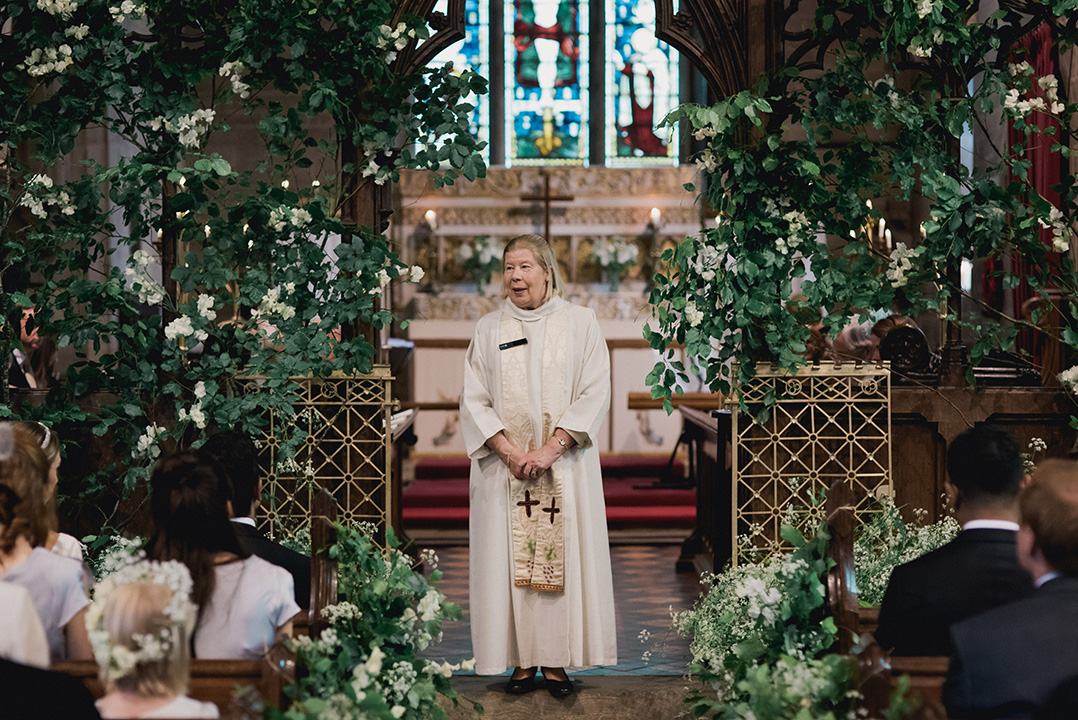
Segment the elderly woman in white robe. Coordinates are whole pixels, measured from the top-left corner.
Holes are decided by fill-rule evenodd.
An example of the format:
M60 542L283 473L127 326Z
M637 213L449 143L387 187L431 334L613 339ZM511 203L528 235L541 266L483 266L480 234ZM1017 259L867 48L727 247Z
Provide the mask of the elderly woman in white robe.
M463 438L472 461L470 480L470 611L473 646L478 674L498 674L515 667L505 691L520 694L537 688L536 671L541 668L549 693L562 698L574 692L564 668L617 664L612 582L601 472L595 441L610 401L610 367L607 348L593 310L567 303L553 250L540 235L513 237L505 249L503 279L506 299L500 308L480 319L467 354L460 414Z

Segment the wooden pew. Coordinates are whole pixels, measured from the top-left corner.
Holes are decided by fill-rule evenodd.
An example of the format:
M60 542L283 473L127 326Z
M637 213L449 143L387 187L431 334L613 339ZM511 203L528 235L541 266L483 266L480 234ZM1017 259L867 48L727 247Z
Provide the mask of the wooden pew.
M831 537L827 553L836 562L827 579L827 607L839 630L839 652L857 656L860 675L861 690L871 717L877 717L887 706L891 694L898 686L899 679L906 674L910 677L909 694L920 707L915 717L925 720L946 718L941 705L942 687L947 675L949 657L888 656L875 641L872 634L878 624L879 608L860 608L857 599L853 545L856 526L854 511L855 503L852 488L843 481L836 481L828 491L825 509Z
M188 695L199 700L213 702L218 706L222 718L243 718L242 708L233 702L237 687L252 687L264 698L279 702L284 698L283 689L289 682L287 661L279 652L271 651L265 658L254 660L220 660L196 659L191 661L191 679ZM66 673L81 680L97 699L104 694L104 688L98 677L98 667L95 661L58 661L51 666L52 670Z

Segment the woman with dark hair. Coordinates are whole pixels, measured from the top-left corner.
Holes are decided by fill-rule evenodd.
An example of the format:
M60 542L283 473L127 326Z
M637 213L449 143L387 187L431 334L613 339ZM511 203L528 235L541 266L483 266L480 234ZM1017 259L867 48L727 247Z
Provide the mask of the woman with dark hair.
M90 659L92 652L84 619L89 600L84 589L82 565L76 561L53 554L44 547L49 532L48 516L44 494L48 475L48 464L39 442L33 435L17 428L10 428L12 444L9 455L0 462L0 548L0 580L22 586L32 598L48 640L50 656L54 658Z
M193 584L192 599L199 607L193 642L195 656L201 658L258 658L279 637L291 634L291 620L300 610L293 598L293 581L288 572L255 556L247 556L241 549L230 523L232 490L226 473L212 456L199 450L189 450L161 459L151 476L151 509L155 526L147 547L148 558L155 560L180 560L190 569Z

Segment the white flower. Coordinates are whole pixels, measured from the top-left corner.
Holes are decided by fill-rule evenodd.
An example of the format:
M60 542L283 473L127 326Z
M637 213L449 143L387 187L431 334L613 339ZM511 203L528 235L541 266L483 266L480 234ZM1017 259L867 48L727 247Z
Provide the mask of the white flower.
M905 274L913 268L912 258L922 255L924 248L908 249L904 243L898 242L892 252L886 274L893 287L903 287L909 281Z
M390 709L391 715L395 718L401 718L404 714L407 709L403 706L399 705L395 705Z
M204 381L198 381L195 386L194 391L195 397L200 399L206 396L207 393Z
M86 24L81 24L77 26L72 26L65 29L65 36L72 37L76 40L82 40L89 34L90 28Z
M702 311L697 308L695 302L691 301L686 304L684 311L684 315L689 322L690 327L697 327L702 322L704 315Z
M1062 372L1057 376L1059 381L1063 386L1072 391L1078 389L1078 365L1075 365Z
M917 5L917 14L919 18L923 18L931 14L934 8L934 3L930 0L918 0Z
M1024 60L1018 63L1008 63L1007 66L1009 74L1014 77L1021 76L1028 76L1033 74L1034 70L1028 62Z
M170 322L165 328L165 337L169 340L173 340L184 337L192 337L196 343L201 342L208 337L208 333L203 330L195 330L190 317L183 315Z
M209 321L214 321L216 318L216 312L214 309L215 302L213 297L205 294L200 294L197 299L197 309L199 314Z
M378 295L382 293L391 280L390 276L386 270L383 268L378 271L376 276L377 280L377 286L368 291L370 295Z
M52 15L58 15L65 19L69 19L77 7L77 3L72 0L37 0L37 8L46 12Z
M268 315L277 315L286 320L293 318L296 313L295 308L281 300L281 288L270 288L267 291L258 308L251 312L254 319Z
M425 275L425 272L423 268L417 265L412 265L409 271L409 282L414 283L419 283Z
M293 226L298 227L303 227L312 221L312 216L310 212L302 208L293 208L291 211L291 217L290 219Z
M428 622L437 618L441 605L442 594L438 591L434 589L430 589L420 601L417 609L420 619L424 622Z
M928 47L926 48L918 44L910 44L907 49L910 54L917 57L928 58L932 57L932 47Z
M717 134L716 130L710 126L705 126L695 130L693 133L693 137L697 140L706 140L715 137Z
M155 424L151 424L137 440L134 454L138 458L154 459L160 455L160 449L157 444L159 436L165 434L165 429L159 427Z
M718 156L710 150L705 150L696 158L695 162L700 169L709 172L713 172L718 168L719 162Z
M383 662L385 655L377 645L371 651L369 656L363 665L367 673L373 676L377 676L381 671Z
M475 657L465 660L460 663L460 669L468 672L473 671L475 667Z
M692 262L693 269L704 281L709 282L715 278L716 272L720 265L722 258L722 252L716 247L708 245L701 245L697 253L696 257Z
M225 62L219 69L219 76L229 78L233 93L245 99L249 97L250 93L250 86L242 81L242 77L247 71L246 66L241 61Z

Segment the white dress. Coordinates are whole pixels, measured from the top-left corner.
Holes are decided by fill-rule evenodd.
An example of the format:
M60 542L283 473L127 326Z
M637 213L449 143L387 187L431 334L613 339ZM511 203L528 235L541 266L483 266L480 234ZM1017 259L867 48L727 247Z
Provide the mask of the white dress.
M5 581L20 585L27 590L33 601L48 641L50 653L53 658L61 658L65 656L63 628L75 615L89 604L84 584L84 577L82 564L72 559L58 556L41 547L36 547L24 562L10 569L0 577Z
M251 556L245 559L217 566L215 570L215 587L194 636L194 649L196 658L229 659L259 658L274 641L276 629L284 625L301 610L294 600L293 579L287 571L256 556Z
M81 543L71 535L62 532L58 534L58 538L51 551L59 556L71 558L81 562L83 561L83 551Z
M0 581L0 628L0 657L24 665L47 669L50 661L48 643L44 629L29 593L24 587L8 582Z
M555 298L533 311L520 310L506 300L502 308L481 318L467 354L461 400L461 430L471 461L470 484L470 612L473 647L478 674L498 674L512 666L580 667L617 664L613 592L603 490L598 453L593 446L610 402L610 366L607 348L593 311ZM508 467L484 444L490 437L505 429L499 339L503 312L520 321L526 338L529 409L533 428L543 428L539 379L548 317L562 308L568 308L568 331L565 338L564 386L569 394L565 411L555 424L573 436L578 442L556 462L563 465L564 592L539 591L514 584ZM549 437L535 437L533 448L544 444Z
M211 719L220 717L218 708L214 703L199 701L186 696L177 696L170 702L156 709L143 714L138 717L145 719L173 719L178 718L187 719L202 718ZM128 717L126 716L113 716L102 712L102 717L106 720L111 717ZM100 713L100 700L97 705Z

